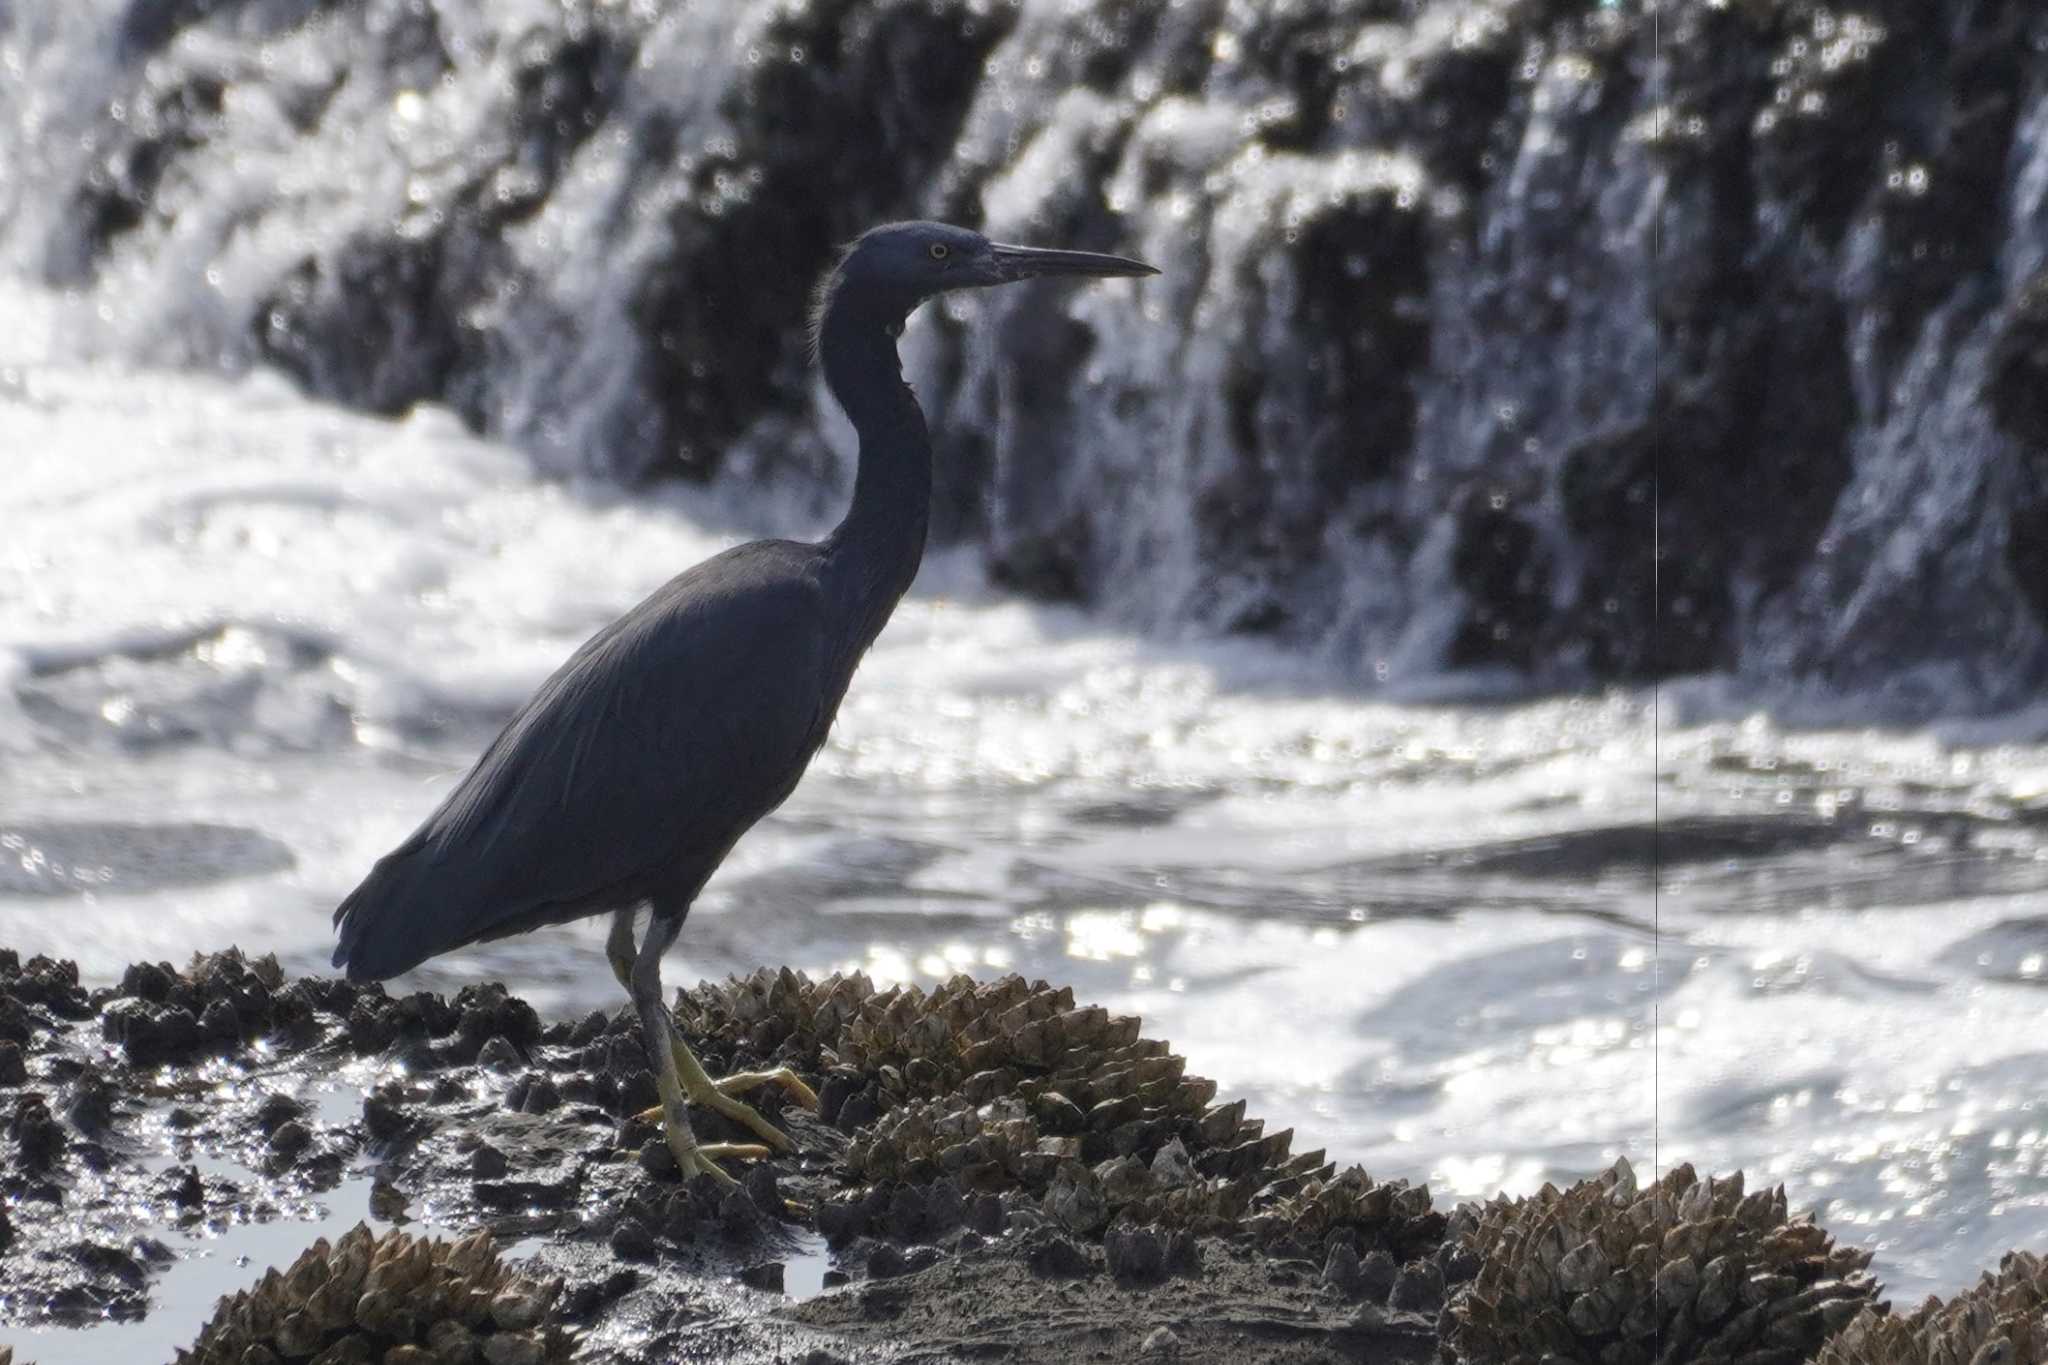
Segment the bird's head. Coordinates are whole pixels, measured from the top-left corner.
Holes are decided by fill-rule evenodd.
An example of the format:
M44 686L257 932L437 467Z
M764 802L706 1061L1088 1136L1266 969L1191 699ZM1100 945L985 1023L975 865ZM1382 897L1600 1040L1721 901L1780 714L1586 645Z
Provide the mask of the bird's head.
M891 322L899 323L913 308L939 294L961 289L985 287L1050 276L1138 277L1158 274L1157 269L1133 259L1091 252L1045 249L996 243L972 230L935 222L918 221L889 224L869 230L851 244L825 282L819 302L826 306L834 296L854 297L878 307Z

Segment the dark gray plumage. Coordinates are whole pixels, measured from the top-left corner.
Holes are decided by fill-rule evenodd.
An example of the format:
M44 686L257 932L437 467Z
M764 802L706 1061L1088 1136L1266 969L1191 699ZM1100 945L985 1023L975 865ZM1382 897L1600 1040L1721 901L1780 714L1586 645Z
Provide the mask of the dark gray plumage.
M743 829L786 797L822 736L850 674L851 652L834 646L835 624L814 547L767 540L736 547L681 574L587 642L536 692L434 814L342 904L337 961L352 977L383 980L453 948L664 896L687 903Z
M855 667L915 575L924 545L930 495L930 444L921 412L901 376L895 343L908 312L937 293L1049 275L1140 276L1153 268L1119 257L1005 246L943 223L900 223L872 230L849 247L821 286L813 336L829 387L861 437L853 504L842 523L818 544L773 540L740 545L684 572L587 642L536 692L437 810L339 905L335 962L356 979L384 979L458 946L609 911L615 917L607 952L639 1011L662 1097L664 1130L685 1174L710 1169L712 1156L758 1154L759 1148L698 1147L688 1127L684 1099L718 1108L778 1146L788 1141L731 1093L772 1081L804 1100L810 1092L788 1071L710 1080L674 1033L660 1000L659 959L678 933L695 896L738 838L789 795L826 734ZM632 919L640 905L652 907L645 939L635 948Z

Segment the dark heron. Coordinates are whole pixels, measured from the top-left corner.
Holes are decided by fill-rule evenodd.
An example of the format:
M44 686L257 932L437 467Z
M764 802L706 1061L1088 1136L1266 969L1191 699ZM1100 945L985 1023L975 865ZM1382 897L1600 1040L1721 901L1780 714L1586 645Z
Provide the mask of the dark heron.
M700 1103L750 1128L769 1147L787 1151L789 1139L735 1095L771 1083L814 1107L810 1090L788 1069L711 1079L676 1031L662 998L659 967L703 885L743 833L789 796L827 732L855 668L913 579L927 535L932 450L922 413L902 377L896 343L908 313L939 293L1050 276L1149 276L1154 268L1117 256L996 244L964 228L919 221L874 228L848 247L819 290L814 334L827 385L860 436L852 507L819 544L770 539L738 546L685 571L589 640L527 702L438 809L338 906L335 961L353 979L387 979L449 949L605 912L613 915L606 955L636 1009L657 1081L663 1130L684 1176L719 1171L714 1158L766 1156L757 1144L697 1144L685 1105ZM646 934L634 944L636 915L648 907Z

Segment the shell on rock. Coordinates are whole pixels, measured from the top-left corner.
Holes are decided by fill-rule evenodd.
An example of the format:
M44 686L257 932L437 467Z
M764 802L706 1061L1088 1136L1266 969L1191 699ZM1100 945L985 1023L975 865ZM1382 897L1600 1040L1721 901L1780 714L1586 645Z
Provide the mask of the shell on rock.
M2015 1365L2048 1360L2048 1258L2025 1251L2011 1251L2002 1258L1997 1274L1984 1273L1977 1285L1945 1301L1931 1296L1910 1315L1894 1315L1877 1306L1867 1309L1821 1348L1816 1365Z
M1624 1158L1606 1172L1561 1192L1548 1184L1536 1196L1462 1207L1451 1220L1451 1233L1481 1261L1477 1278L1453 1295L1444 1327L1447 1345L1472 1365L1553 1357L1615 1365L1694 1361L1760 1362L1805 1358L1873 1301L1878 1287L1867 1272L1870 1252L1838 1245L1811 1220L1789 1218L1783 1187L1745 1194L1742 1175L1703 1179L1683 1164L1643 1191Z
M177 1365L236 1365L251 1360L475 1360L516 1360L538 1365L562 1365L572 1357L572 1342L558 1324L555 1308L561 1280L533 1281L500 1262L489 1234L480 1232L453 1242L415 1238L396 1228L379 1238L360 1223L333 1244L320 1238L286 1270L269 1269L254 1287L223 1298L191 1347L176 1352Z

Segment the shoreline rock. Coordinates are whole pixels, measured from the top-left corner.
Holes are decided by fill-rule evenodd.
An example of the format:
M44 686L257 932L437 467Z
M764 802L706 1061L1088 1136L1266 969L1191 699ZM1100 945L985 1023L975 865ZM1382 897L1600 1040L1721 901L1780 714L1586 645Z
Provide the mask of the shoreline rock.
M105 344L147 362L281 370L318 396L381 414L436 401L560 475L775 479L828 506L846 479L803 359L807 290L838 242L888 217L945 216L1009 237L1138 251L1168 270L1146 293L1019 291L972 328L935 310L906 359L939 433L934 537L975 547L993 580L1149 627L1268 637L1369 679L1450 669L1539 689L1728 672L1754 683L1854 690L1898 720L2028 704L2048 670L2042 373L2048 16L2024 0L1835 6L1800 0L1705 4L1407 3L819 3L684 9L571 1L498 11L375 1L285 6L257 21L232 4L111 5L100 23L27 31L25 70L94 73L52 90L12 163L36 169L25 192L0 195L0 238L53 285L95 292L115 320Z
M1140 1026L1039 981L954 979L930 990L772 970L678 993L675 1016L713 1072L789 1065L820 1092L817 1115L758 1096L799 1150L743 1169L738 1188L679 1180L655 1127L634 1117L655 1095L629 1011L548 1022L496 983L442 997L284 974L231 948L188 965L136 964L117 985L87 990L72 965L0 952L0 1041L17 1061L0 1080L2 1324L27 1327L145 1319L178 1236L291 1217L311 1200L364 1184L375 1221L233 1288L184 1360L301 1359L319 1327L317 1359L493 1360L480 1295L524 1294L542 1309L504 1324L506 1359L563 1360L571 1332L581 1360L639 1362L714 1348L722 1361L940 1360L969 1355L1113 1360L1506 1360L1550 1354L1617 1365L1652 1359L1649 1338L1680 1333L1713 1300L1693 1337L1731 1359L1808 1358L1829 1333L1841 1361L1907 1361L1862 1252L1834 1246L1812 1222L1789 1217L1782 1194L1678 1170L1641 1193L1625 1164L1567 1191L1437 1211L1426 1188L1336 1167L1248 1116ZM322 1286L388 1261L434 1292L400 1316L311 1306ZM1953 1312L1931 1303L1912 1320L1920 1334L1983 1328L1962 1296ZM1990 1298L2010 1317L2042 1280L2016 1261ZM830 1255L822 1294L793 1301L781 1291L790 1268ZM459 1234L444 1242L403 1230L419 1218ZM703 1112L704 1139L744 1138Z

